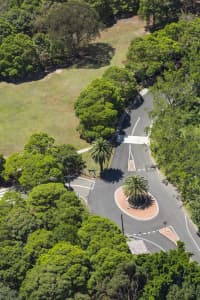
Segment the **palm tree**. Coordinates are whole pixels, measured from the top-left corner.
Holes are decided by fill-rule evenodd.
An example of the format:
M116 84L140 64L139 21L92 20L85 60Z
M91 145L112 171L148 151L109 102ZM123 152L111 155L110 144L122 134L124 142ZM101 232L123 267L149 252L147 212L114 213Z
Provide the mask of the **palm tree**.
M144 179L146 178L139 176L131 176L125 179L124 192L127 197L128 197L128 201L130 205L136 208L147 206L150 202L151 201L151 197L147 194L148 190L148 184L147 180Z
M109 160L111 156L112 151L112 147L110 143L102 138L98 138L93 144L93 146L91 150L91 155L94 161L100 165L100 170L101 174L103 170L103 164L104 166L105 162Z

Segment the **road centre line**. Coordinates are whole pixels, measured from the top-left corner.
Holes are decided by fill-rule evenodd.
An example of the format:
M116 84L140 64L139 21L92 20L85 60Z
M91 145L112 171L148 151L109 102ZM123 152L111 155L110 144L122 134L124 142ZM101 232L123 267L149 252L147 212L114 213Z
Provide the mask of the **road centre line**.
M136 121L136 123L135 123L131 133L132 137L133 136L137 126L141 118L139 116L138 119Z
M129 161L132 159L134 162L134 166L135 164L135 163L134 157L132 151L131 144L129 144L129 148L128 163L128 172L129 170ZM133 135L139 122L141 118L139 116L135 123L131 132L131 135ZM136 170L136 166L134 169Z

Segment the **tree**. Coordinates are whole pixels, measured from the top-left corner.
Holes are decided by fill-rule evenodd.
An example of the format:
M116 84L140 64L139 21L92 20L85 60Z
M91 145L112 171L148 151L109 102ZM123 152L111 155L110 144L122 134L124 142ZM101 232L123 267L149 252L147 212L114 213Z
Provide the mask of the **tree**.
M83 160L81 155L77 153L77 152L74 146L68 144L65 144L61 145L57 145L53 147L50 151L50 152L62 166L62 172L65 179L69 178L71 176L80 174L83 169L85 166L85 164Z
M3 180L3 174L5 167L5 161L6 161L3 155L1 153L0 156L0 184Z
M4 284L12 289L17 290L18 290L20 285L23 280L27 270L28 265L27 263L23 258L23 245L21 242L17 241L5 241L0 243L1 250L0 253L0 279Z
M44 184L34 187L30 193L27 200L27 204L30 210L36 218L39 225L40 223L40 228L45 228L49 230L53 230L55 228L55 232L59 231L55 227L59 226L60 231L59 234L60 239L64 239L67 240L69 234L70 239L75 237L74 232L78 230L81 225L83 216L85 211L80 199L76 196L74 192L70 192L60 183L47 183L49 184ZM70 230L73 232L70 236ZM72 231L72 226L75 228ZM65 229L65 232L62 230Z
M39 229L29 234L27 242L24 248L24 257L29 261L32 266L34 265L37 259L42 254L46 252L51 248L53 247L53 246L56 242L55 237L52 231L49 231L45 229Z
M137 176L131 176L125 179L124 190L126 196L128 197L128 201L131 206L138 208L138 207L142 207L148 205L151 200L151 197L147 194L148 190L148 186L147 179L146 181L143 177Z
M23 162L23 155L20 153L13 153L7 158L4 166L4 170L3 174L4 178L6 181L10 181L13 184L18 184L19 176L20 178L22 170Z
M1 17L0 20L0 43L2 43L3 39L13 33L14 29L9 22L5 20L5 19Z
M31 39L31 38L24 34L20 33L15 35L10 35L5 38L0 46L0 77L5 80L10 80L12 81L21 80L31 75L38 73L41 69L41 67L38 56L36 52L34 44Z
M111 81L116 85L116 87L120 88L120 96L124 101L125 104L127 104L129 100L130 100L134 99L137 93L137 84L136 80L134 76L128 69L112 66L105 71L103 75L103 78L105 78Z
M77 246L73 246L69 243L61 242L57 244L45 254L42 254L37 261L36 265L28 272L26 277L21 286L20 291L20 296L22 300L24 299L37 300L44 298L45 299L53 300L55 299L60 300L72 297L75 293L80 292L84 292L87 280L89 276L89 261L87 256L85 252Z
M104 164L110 159L112 152L112 148L111 144L107 141L102 139L103 138L98 138L93 144L93 146L91 150L91 155L94 161L99 164L100 168L100 173L104 172L103 171Z
M117 119L123 111L124 107L125 107L124 100L120 98L120 89L116 87L116 85L103 78L94 80L80 95L77 100L75 104L75 108L76 114L80 120L80 124L78 128L81 135L83 137L90 141L101 137L105 139L109 138L115 131L115 127L117 123Z
M0 283L0 299L3 300L19 300L18 293L16 290L11 289L7 286L2 283Z
M54 182L63 182L63 179L62 168L61 164L57 163L56 159L51 155L44 155L37 153L39 154L27 154L24 156L23 169L20 178L19 177L19 182L21 186L24 190L30 190L34 187L38 185L43 183Z
M128 247L126 243L126 238L122 234L121 230L116 224L109 220L98 216L94 216L90 215L83 222L81 227L78 232L78 235L81 247L86 250L90 257L97 254L97 252L103 248L115 249L116 251L128 253L129 252Z
M45 16L41 26L45 26L52 40L59 40L67 47L68 57L76 57L80 48L87 45L94 38L99 34L99 25L98 16L94 9L93 9L86 3L82 1L71 0L66 3L56 3L51 6L47 14L45 11Z
M35 133L32 135L30 137L27 143L24 147L24 151L30 153L35 154L39 153L44 155L48 153L49 151L53 146L55 141L54 138L53 138L47 134L42 132L38 132L40 133Z
M141 0L140 3L139 10L139 14L146 19L148 29L152 24L153 29L156 27L160 27L171 21L176 21L178 18L181 12L181 7L182 5L180 0L169 0L171 1L163 0L154 0L150 1L146 0Z

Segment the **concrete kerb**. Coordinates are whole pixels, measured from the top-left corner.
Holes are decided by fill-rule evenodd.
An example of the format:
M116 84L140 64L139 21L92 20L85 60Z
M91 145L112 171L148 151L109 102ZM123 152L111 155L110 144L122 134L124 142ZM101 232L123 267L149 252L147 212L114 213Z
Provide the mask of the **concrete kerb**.
M123 213L134 219L138 221L149 221L155 218L156 218L159 213L159 207L158 203L156 199L153 195L149 193L155 202L156 206L156 211L154 215L150 217L144 218L135 216L132 214L131 214L126 210L121 207L118 201L117 196L117 191L118 193L121 188L122 190L122 186L121 186L115 191L114 195L114 199L117 206Z

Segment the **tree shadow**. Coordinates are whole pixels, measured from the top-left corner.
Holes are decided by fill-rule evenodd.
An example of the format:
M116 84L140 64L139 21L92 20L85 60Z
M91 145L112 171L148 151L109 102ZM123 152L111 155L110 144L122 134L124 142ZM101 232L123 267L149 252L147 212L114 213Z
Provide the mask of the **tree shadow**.
M122 170L120 169L111 168L107 169L103 169L105 170L101 173L101 179L107 182L111 182L113 183L118 182L123 178L123 174L124 174Z
M79 56L74 63L74 65L78 68L98 68L109 65L112 58L115 53L115 49L110 45L106 43L92 43L86 47L81 49Z

